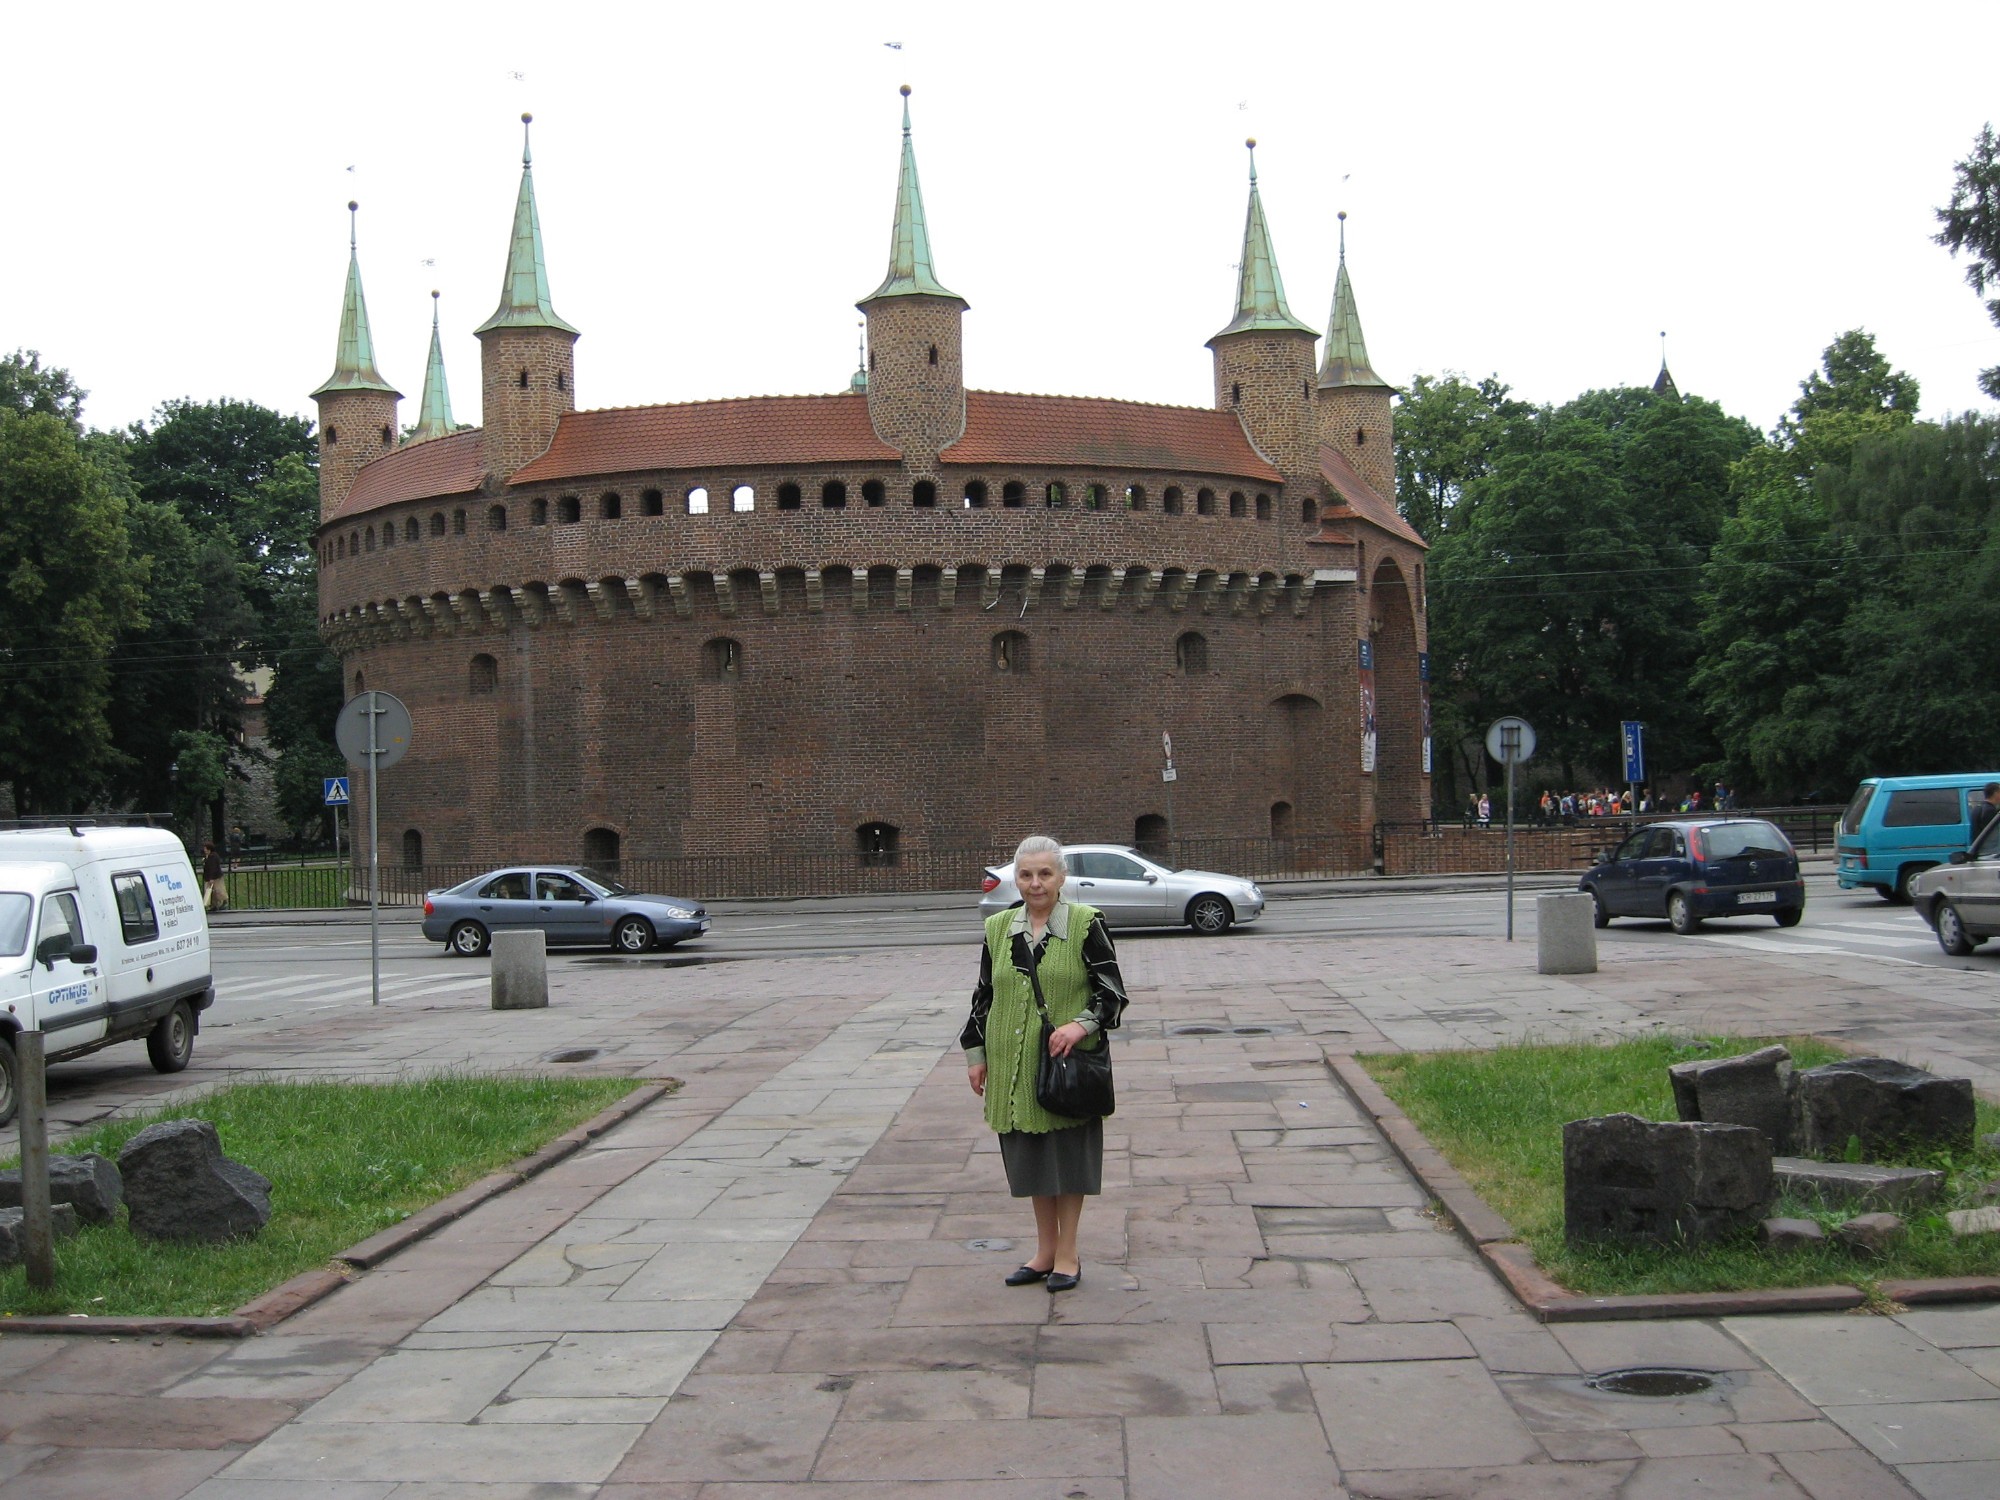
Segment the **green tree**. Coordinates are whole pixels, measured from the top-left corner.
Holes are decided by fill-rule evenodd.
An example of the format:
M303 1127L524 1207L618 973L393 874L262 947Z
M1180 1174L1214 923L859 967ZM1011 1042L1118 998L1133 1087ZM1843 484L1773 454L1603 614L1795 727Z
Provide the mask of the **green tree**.
M56 368L43 369L39 351L18 350L12 354L0 358L0 407L24 413L37 412L61 418L76 433L82 433L82 404L88 393L76 387L68 371Z
M117 767L109 711L111 692L110 658L120 633L141 623L145 569L130 557L124 503L81 446L71 421L61 415L0 404L0 623L0 780L12 785L17 811L25 814L79 810Z
M1491 375L1473 384L1450 372L1441 378L1418 374L1400 396L1396 410L1396 501L1405 518L1427 540L1433 540L1454 524L1463 523L1460 506L1467 485L1486 473L1512 425L1532 416L1533 406L1509 397L1509 388Z
M1968 156L1958 163L1950 204L1935 211L1941 227L1935 239L1956 257L1963 252L1971 258L1964 275L1974 291L1984 297L1990 286L2000 286L2000 144L1990 123L1983 126ZM1981 389L1989 396L2000 400L2000 366L1983 370L1980 379ZM2000 326L2000 296L1985 300L1990 319Z

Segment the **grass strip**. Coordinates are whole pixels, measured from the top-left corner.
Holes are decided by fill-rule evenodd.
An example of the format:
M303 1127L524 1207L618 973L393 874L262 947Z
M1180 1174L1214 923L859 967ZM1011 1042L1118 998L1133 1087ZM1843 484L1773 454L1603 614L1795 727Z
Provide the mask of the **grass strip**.
M225 1153L271 1179L273 1215L259 1237L219 1245L180 1245L141 1240L124 1225L88 1226L57 1244L57 1287L48 1293L31 1291L19 1266L0 1272L0 1316L49 1314L219 1316L533 1150L596 1114L639 1086L639 1080L442 1074L417 1080L377 1084L326 1081L242 1083L190 1102L102 1126L55 1148L65 1155L95 1152L114 1160L127 1139L158 1119L200 1117L215 1124Z
M1563 1233L1562 1125L1571 1120L1623 1111L1658 1121L1677 1118L1666 1068L1672 1063L1746 1052L1776 1042L1786 1046L1802 1070L1846 1055L1815 1038L1655 1037L1606 1044L1520 1044L1487 1051L1363 1055L1357 1060L1487 1202L1512 1223L1545 1272L1575 1292L1596 1295L1731 1291L1843 1283L1867 1286L1880 1279L2000 1274L2000 1235L1953 1237L1943 1218L1946 1210L1980 1205L1979 1189L2000 1175L2000 1154L1983 1148L1960 1158L1937 1152L1897 1158L1885 1164L1943 1168L1948 1190L1936 1207L1909 1218L1910 1234L1891 1255L1866 1258L1835 1244L1777 1257L1757 1246L1754 1236L1693 1248L1569 1244ZM1773 1213L1817 1220L1831 1229L1851 1211L1786 1200ZM1981 1100L1978 1132L2000 1130L2000 1110Z

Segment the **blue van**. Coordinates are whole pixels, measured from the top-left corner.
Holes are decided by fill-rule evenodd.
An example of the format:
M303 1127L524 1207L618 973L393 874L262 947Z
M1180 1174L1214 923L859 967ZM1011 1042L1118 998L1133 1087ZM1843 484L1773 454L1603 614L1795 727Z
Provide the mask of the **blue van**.
M1908 904L1911 880L1923 871L1949 861L1952 853L1965 850L1972 834L1971 809L1982 800L1984 786L2000 781L2000 772L1869 778L1862 782L1843 815L1837 831L1838 883L1843 890L1873 885L1885 899Z

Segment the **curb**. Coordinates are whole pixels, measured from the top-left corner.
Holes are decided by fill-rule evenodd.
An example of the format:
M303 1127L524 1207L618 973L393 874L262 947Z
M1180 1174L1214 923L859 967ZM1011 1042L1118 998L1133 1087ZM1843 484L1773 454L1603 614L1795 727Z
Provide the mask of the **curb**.
M670 1081L644 1083L622 1099L528 1155L335 1255L332 1265L303 1272L223 1317L95 1317L76 1315L0 1319L0 1334L80 1334L119 1337L247 1338L266 1331L359 1278L361 1274L492 1200L550 1169L670 1091Z
M1599 1296L1574 1293L1547 1275L1507 1221L1487 1205L1350 1053L1326 1056L1325 1063L1359 1109L1371 1119L1398 1158L1445 1211L1458 1231L1526 1310L1544 1323L1730 1316L1773 1313L1842 1311L1862 1306L1869 1298L1849 1284L1727 1292ZM1895 1303L1909 1305L2000 1300L2000 1277L1960 1277L1883 1281L1876 1290Z

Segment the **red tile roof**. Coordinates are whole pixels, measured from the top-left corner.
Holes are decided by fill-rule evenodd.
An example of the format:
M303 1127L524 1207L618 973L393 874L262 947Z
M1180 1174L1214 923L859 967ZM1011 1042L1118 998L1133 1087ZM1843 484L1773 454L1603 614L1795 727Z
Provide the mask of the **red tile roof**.
M1390 502L1378 494L1358 473L1343 454L1333 447L1322 445L1320 452L1322 474L1355 515L1384 531L1422 547L1428 546Z
M474 429L398 448L365 465L357 475L349 493L328 524L398 502L461 495L479 490L485 471L480 431Z
M1238 477L1277 485L1283 477L1255 451L1234 414L1222 411L1161 406L1108 399L968 391L967 431L957 443L943 450L941 460L950 464L996 464L1075 465L1099 468L1164 470Z
M520 485L648 470L898 461L901 455L874 435L864 395L741 398L680 404L565 413L548 450L515 474L509 483Z

